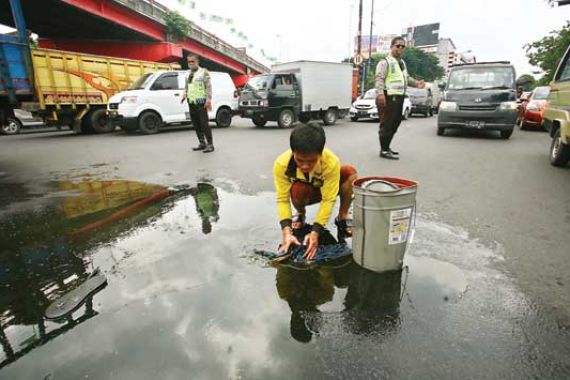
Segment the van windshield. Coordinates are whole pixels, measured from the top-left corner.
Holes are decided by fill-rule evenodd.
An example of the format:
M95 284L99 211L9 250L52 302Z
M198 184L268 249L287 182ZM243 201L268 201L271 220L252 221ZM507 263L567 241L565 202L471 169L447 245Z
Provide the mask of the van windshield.
M147 81L152 74L153 73L149 73L145 74L139 78L132 84L128 88L128 90L133 90L144 89L145 86Z
M246 86L255 91L262 91L267 89L268 87L268 76L257 76L249 79Z
M448 85L448 90L495 89L514 89L515 80L514 75L514 70L509 67L466 67L453 70L450 74Z

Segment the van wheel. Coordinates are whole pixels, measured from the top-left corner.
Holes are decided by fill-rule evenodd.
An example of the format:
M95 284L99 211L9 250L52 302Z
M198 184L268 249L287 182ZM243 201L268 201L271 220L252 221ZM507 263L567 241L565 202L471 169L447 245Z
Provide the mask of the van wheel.
M111 124L110 120L107 116L105 109L97 109L90 113L88 118L88 122L95 133L107 133L112 132L115 128L115 126Z
M437 130L437 135L440 136L444 136L445 134L445 128L442 127L438 127Z
M287 128L291 127L294 123L295 119L294 114L291 110L284 110L280 112L278 119L278 125L282 128Z
M550 154L550 161L553 166L565 166L570 160L570 146L563 143L561 139L560 129L558 129L555 134L551 145Z
M266 125L267 121L265 120L263 120L258 117L253 117L252 120L255 126L258 127L262 127Z
M1 134L6 135L14 135L19 134L22 128L22 123L16 118L9 117L7 121L6 125L2 125L0 130Z
M216 118L215 123L216 121L216 126L220 128L226 128L230 126L232 121L232 114L230 110L226 108L222 108L217 111Z
M326 112L322 119L325 126L326 125L332 125L336 123L338 116L336 109L332 108L329 108Z
M144 111L139 117L138 123L140 132L147 135L149 134L153 134L157 133L160 128L162 121L159 115L154 112L150 111Z
M513 129L509 129L511 130L502 130L500 131L500 135L502 139L509 139L511 136L513 132Z

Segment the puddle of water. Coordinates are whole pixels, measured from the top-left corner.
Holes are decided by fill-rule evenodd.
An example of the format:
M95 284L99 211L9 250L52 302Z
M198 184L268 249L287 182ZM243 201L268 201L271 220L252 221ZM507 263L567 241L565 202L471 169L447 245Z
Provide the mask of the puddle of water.
M568 335L526 300L504 275L492 269L492 263L500 258L496 251L473 240L463 231L436 221L430 216L419 216L415 241L405 261L406 271L377 274L350 262L303 271L287 267L267 268L252 253L254 248L272 250L280 238L273 194L242 195L228 182L201 183L174 188L123 181L58 182L55 196L42 198L43 204L10 216L9 223L1 223L0 282L0 378L42 378L49 375L59 379L93 378L97 379L184 378L379 378L536 377L563 378L570 374ZM51 301L82 283L97 267L108 277L109 285L93 297L92 303L74 313L72 321L56 322L44 320L43 313Z

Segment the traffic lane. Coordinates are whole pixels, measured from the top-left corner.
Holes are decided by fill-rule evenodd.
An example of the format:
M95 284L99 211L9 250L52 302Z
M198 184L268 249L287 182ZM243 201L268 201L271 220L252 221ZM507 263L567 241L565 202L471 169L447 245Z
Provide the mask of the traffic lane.
M499 263L536 301L549 306L564 320L570 313L570 288L562 276L569 269L565 256L565 238L568 234L567 190L569 183L569 170L551 167L548 162L549 139L548 134L516 130L510 140L501 140L496 133L485 133L469 136L464 133L455 133L442 137L436 136L436 118L414 118L403 122L393 142L393 149L401 151L400 161L390 161L378 158L378 123L341 120L335 126L325 127L328 147L338 154L342 161L354 164L362 175L388 175L415 179L420 182L418 201L420 211L433 212L449 224L466 227L469 233L489 244L497 244L504 251L505 263ZM270 125L258 129L248 120L235 117L231 128L214 130L215 153L207 155L190 151L197 141L192 129L173 131L150 136L131 136L119 132L107 135L86 136L61 133L10 137L16 144L7 144L0 153L0 169L27 184L50 178L80 177L87 175L109 178L117 177L163 184L179 183L201 177L226 178L247 193L273 190L271 171L273 161L278 153L288 148L290 131Z

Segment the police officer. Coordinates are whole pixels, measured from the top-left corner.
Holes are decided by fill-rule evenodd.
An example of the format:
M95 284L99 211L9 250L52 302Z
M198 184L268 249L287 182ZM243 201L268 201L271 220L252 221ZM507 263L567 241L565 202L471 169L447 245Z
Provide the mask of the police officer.
M391 52L387 57L379 62L376 69L376 89L378 94L376 102L380 116L379 138L381 148L380 157L397 160L400 157L398 152L391 150L390 145L393 138L402 120L402 112L404 97L408 85L420 88L424 88L425 84L423 80L418 81L408 75L405 63L401 57L405 48L405 40L401 37L395 37L391 42Z
M196 132L199 142L198 146L191 148L195 151L203 151L203 153L208 153L214 151L213 141L211 129L209 125L209 120L208 113L211 109L212 89L210 75L207 69L199 67L199 58L195 55L189 55L187 58L189 72L182 101L188 100L190 116Z

